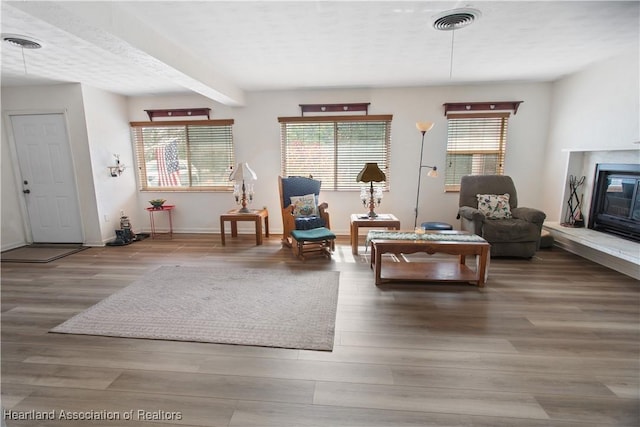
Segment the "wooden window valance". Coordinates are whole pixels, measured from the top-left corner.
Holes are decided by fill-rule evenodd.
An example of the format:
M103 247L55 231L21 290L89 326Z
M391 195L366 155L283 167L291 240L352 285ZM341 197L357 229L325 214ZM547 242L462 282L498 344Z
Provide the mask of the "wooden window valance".
M186 109L168 109L146 110L150 120L153 121L154 118L165 117L178 117L201 116L206 116L209 120L211 108L188 108Z
M185 125L198 126L225 126L234 124L234 119L217 119L215 120L198 120L194 121L182 120L176 121L144 122L130 122L130 127L143 127L147 126L156 127L168 127Z
M371 103L343 103L341 104L299 104L301 111L302 117L307 112L318 112L322 113L327 112L354 112L363 111L368 115L368 107Z
M338 122L342 121L351 122L366 122L387 121L391 121L394 115L386 114L381 115L355 115L351 116L347 115L335 116L318 116L300 117L296 116L290 117L278 117L278 123L307 122Z
M514 115L517 113L519 106L524 101L501 101L497 102L479 102L457 103L443 103L445 116L452 111L458 112L465 111L495 111L506 110L513 111Z

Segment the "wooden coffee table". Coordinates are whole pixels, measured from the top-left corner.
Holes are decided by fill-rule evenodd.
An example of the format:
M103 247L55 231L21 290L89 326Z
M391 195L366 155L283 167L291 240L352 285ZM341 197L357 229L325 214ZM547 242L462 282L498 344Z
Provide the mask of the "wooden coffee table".
M379 285L392 280L413 281L447 281L472 282L483 288L487 278L490 255L490 244L479 236L465 232L453 231L428 231L424 233L381 231L370 231L367 237L367 241L371 246L371 267L375 272L375 284ZM423 252L428 254L441 253L458 256L458 262L445 261L417 262L395 262L382 260L382 255L388 253L397 255L418 253ZM476 266L474 271L466 265L466 258L470 255L474 255L476 259ZM398 260L404 259L399 255Z

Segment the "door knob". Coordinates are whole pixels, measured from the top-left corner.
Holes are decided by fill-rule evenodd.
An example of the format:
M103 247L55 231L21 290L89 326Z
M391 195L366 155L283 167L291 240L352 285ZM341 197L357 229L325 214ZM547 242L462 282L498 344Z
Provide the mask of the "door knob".
M28 194L30 193L30 190L29 189L25 189L24 191L23 189L23 193Z

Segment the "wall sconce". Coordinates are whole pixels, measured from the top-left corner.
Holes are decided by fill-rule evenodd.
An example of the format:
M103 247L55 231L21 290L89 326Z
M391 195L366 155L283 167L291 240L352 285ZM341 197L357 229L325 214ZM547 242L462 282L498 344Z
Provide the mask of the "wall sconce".
M117 177L121 175L124 171L126 167L121 163L119 158L119 154L114 154L115 160L115 166L108 166L109 171L111 177Z
M423 168L428 168L430 169L427 175L430 177L437 177L438 175L436 166L422 165L423 158L424 142L426 133L433 128L434 124L433 122L417 122L416 125L417 129L421 132L422 138L419 171L417 190L416 203L415 207L414 230L417 225L418 209L420 193L421 174Z

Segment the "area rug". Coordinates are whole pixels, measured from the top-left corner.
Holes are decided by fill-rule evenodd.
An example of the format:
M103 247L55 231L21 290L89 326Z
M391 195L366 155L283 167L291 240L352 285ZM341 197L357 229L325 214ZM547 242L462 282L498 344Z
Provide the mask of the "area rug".
M217 343L318 350L332 350L335 330L335 321L338 293L339 271L293 271L246 268L220 268L177 266L161 266L128 286L54 328L49 332L62 333Z
M80 244L33 244L2 252L0 256L1 261L6 262L35 263L45 263L50 262L83 250L88 249Z

